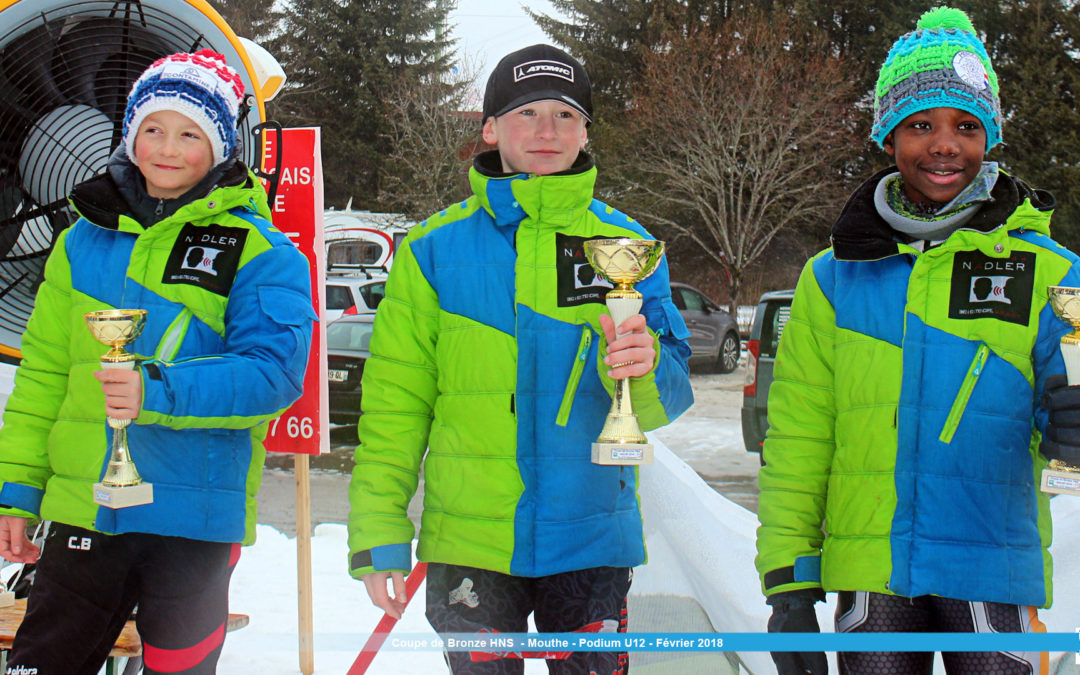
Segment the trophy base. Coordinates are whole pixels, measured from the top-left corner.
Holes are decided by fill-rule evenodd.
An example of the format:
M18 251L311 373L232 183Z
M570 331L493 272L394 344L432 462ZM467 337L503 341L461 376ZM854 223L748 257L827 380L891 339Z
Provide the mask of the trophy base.
M1080 495L1080 472L1072 471L1064 471L1045 468L1042 473L1041 491L1045 493L1055 494Z
M117 487L104 485L103 483L94 483L94 503L109 508L117 509L153 503L153 493L152 484L143 482L137 485Z
M602 465L636 465L651 464L654 458L652 445L647 443L607 443L597 442L592 444L592 463Z

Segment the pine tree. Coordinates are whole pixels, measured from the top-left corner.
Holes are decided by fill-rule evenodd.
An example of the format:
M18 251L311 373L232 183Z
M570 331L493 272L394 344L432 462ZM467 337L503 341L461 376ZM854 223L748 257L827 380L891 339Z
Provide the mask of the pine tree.
M418 81L451 69L450 41L445 32L446 18L455 0L308 0L290 3L285 12L282 36L273 49L290 79L285 91L276 99L276 117L286 126L321 125L326 206L344 206L351 197L358 208L375 208L381 169L391 150L391 134L384 100L393 88L408 80Z
M1035 187L1050 190L1058 202L1052 220L1052 235L1075 251L1080 244L1080 59L1080 10L1075 3L1059 0L1009 1L994 4L992 11L984 2L969 10L976 28L986 31L986 45L1000 83L1000 94L1005 122L1003 126L1004 145L989 157L1000 161L1004 168Z
M274 9L275 0L214 0L210 3L236 34L250 39L260 44L274 36L282 13Z

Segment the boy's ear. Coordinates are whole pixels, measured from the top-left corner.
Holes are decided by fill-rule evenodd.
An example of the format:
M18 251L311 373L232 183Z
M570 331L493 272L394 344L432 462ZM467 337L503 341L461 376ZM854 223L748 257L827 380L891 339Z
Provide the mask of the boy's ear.
M495 126L495 117L491 116L485 120L482 129L482 137L485 143L493 146L497 146L497 132Z
M886 153L891 156L895 156L895 148L893 140L893 132L889 132L882 141L882 146Z
M583 124L582 128L582 132L581 141L579 147L579 151L585 150L588 140L587 126Z

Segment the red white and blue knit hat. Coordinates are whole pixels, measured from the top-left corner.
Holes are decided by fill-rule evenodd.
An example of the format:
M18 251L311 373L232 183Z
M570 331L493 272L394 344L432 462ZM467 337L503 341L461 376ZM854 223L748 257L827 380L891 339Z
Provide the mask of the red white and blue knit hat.
M134 149L135 136L140 126L147 116L157 111L170 110L183 114L197 124L207 136L213 150L213 166L219 165L232 155L237 143L237 115L244 96L244 86L237 72L227 65L223 55L207 48L194 53L177 53L157 60L136 80L129 95L122 128L123 140L129 160L137 164Z

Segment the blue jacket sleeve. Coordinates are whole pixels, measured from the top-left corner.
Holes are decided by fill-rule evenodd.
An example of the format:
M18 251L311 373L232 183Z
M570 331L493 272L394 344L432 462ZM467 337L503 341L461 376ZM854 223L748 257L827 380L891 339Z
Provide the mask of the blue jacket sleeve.
M291 244L281 243L259 254L239 270L231 290L225 317L225 348L221 354L168 362L151 362L144 366L144 402L136 424L160 424L174 428L249 428L274 417L300 396L310 345L314 317L307 261Z

